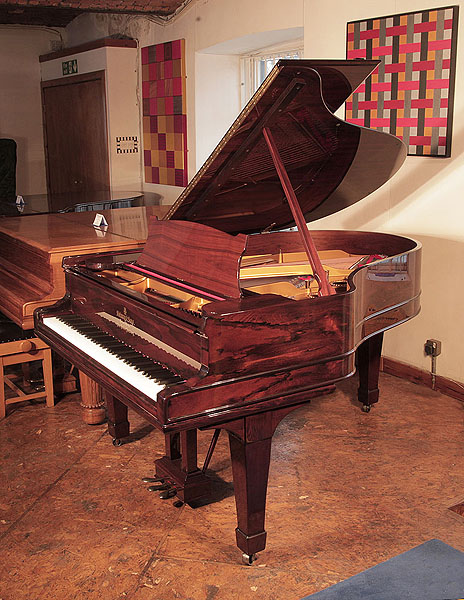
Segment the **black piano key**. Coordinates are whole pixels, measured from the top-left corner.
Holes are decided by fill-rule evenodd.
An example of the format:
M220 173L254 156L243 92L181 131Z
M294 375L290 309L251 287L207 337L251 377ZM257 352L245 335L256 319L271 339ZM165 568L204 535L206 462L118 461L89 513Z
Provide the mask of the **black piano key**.
M90 324L82 318L78 316L72 315L64 315L63 317L63 321L67 323L68 325L73 326L79 326L83 328L84 329L92 329L91 324Z
M114 348L115 349L119 348L121 346L120 342L114 341L107 341L109 342L105 342L105 348L109 351L110 351Z
M151 361L146 362L148 363L139 364L136 359L135 363L130 363L141 372L152 379L156 380L165 385L167 385L182 381L182 378L176 375L164 368L160 365Z
M86 337L141 373L147 377L164 385L169 385L180 382L184 379L165 367L133 349L114 337L101 330L95 325L79 315L70 314L60 316L60 319Z
M151 359L143 355L139 355L133 359L133 362L134 366L142 368L146 367L147 368L151 368L159 370L160 372L164 369L160 365L156 363Z
M152 378L156 378L162 380L174 379L176 376L169 372L164 369L159 368L159 365L155 364L145 366L140 370Z
M150 372L151 367L153 363L150 363L150 361L143 362L141 361L134 360L133 359L132 364L137 371L144 372Z
M95 340L96 341L100 340L103 342L105 341L109 341L113 338L107 334L103 332L88 332L88 336Z
M126 347L125 349L121 349L121 352L117 354L123 359L137 358L140 354L131 349Z
M154 363L153 362L153 361L142 355L139 355L138 357L134 359L133 364L137 366L147 366Z
M82 322L83 318L78 315L74 314L64 314L60 316L60 320L65 321L69 323L70 322L81 320Z

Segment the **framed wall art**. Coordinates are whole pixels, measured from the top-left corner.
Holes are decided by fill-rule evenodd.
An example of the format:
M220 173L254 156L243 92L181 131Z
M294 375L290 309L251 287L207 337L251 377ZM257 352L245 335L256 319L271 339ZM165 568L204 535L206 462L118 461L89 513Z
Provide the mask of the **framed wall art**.
M407 146L409 155L450 157L453 111L458 15L458 6L446 7L349 22L347 26L347 59L378 59L382 61L368 81L361 85L346 103L346 120L352 123L388 132L402 139Z
M145 182L181 186L187 186L187 128L186 103L185 40L181 39L169 42L143 47L141 51L142 59L143 136Z

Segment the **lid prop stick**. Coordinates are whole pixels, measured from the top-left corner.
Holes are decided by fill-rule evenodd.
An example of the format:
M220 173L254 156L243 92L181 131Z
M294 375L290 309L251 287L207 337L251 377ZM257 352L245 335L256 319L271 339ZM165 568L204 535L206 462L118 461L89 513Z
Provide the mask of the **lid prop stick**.
M263 134L268 147L286 197L300 236L315 278L319 286L319 296L325 296L335 294L335 291L328 281L313 240L309 231L297 198L270 130L266 127L263 127Z

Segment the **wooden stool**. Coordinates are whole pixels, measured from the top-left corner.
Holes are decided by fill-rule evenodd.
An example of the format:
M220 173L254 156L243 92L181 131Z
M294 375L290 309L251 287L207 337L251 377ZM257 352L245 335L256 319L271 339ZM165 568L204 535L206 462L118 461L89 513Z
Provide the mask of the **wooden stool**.
M38 338L33 337L28 339L22 339L0 343L0 419L4 418L6 414L6 406L13 403L45 397L47 407L54 407L53 380L52 372L51 349L47 344ZM10 375L5 374L4 367L15 364L27 363L38 360L42 361L44 381L44 390L32 393L26 393L19 388L13 381L14 377ZM7 399L5 392L5 384L18 395Z

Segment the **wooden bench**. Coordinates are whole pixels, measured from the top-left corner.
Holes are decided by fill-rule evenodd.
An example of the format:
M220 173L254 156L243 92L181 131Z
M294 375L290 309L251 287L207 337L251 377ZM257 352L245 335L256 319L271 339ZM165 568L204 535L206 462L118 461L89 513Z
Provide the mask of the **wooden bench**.
M28 400L45 398L47 407L54 407L54 402L51 350L47 344L38 338L32 337L21 338L26 333L11 322L5 326L5 322L1 324L0 347L0 419L5 418L7 405ZM44 386L43 390L27 392L17 384L18 376L14 374L7 374L4 369L10 365L19 364L25 365L34 361L41 361L43 370ZM7 388L13 391L15 395L7 394ZM12 339L17 335L21 339Z

